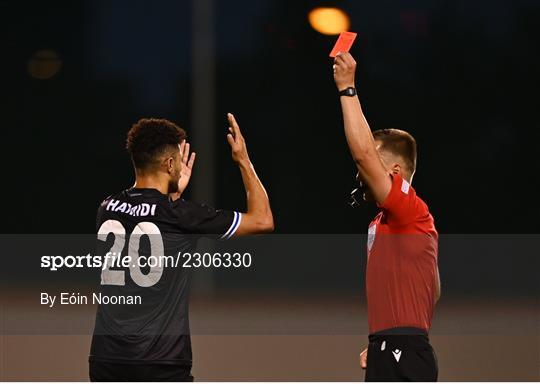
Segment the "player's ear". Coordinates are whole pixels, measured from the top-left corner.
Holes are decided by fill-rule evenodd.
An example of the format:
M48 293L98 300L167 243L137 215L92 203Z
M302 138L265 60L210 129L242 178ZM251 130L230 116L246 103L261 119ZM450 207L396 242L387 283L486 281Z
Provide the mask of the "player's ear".
M168 173L171 174L174 172L174 158L170 157L169 156L166 160L167 170Z

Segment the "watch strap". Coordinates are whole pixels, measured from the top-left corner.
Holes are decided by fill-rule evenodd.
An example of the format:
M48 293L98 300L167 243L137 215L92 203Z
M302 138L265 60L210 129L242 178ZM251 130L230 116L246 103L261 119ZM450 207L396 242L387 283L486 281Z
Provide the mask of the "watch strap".
M347 96L352 97L357 95L356 89L353 87L347 87L347 88L341 91L339 91L339 96Z

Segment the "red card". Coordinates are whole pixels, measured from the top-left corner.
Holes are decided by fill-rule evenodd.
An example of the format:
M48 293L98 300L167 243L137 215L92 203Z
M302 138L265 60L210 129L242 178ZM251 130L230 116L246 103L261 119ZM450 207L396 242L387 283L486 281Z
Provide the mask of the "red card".
M357 35L357 33L351 32L342 32L339 37L331 52L329 56L334 58L340 52L349 52Z

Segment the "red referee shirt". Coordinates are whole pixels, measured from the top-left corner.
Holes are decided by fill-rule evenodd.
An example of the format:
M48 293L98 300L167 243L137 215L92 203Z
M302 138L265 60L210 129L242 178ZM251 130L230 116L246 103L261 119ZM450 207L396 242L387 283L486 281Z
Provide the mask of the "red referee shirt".
M397 327L415 327L429 331L433 314L436 298L438 236L433 219L425 202L420 199L410 184L399 175L393 175L391 191L384 202L380 205L381 211L370 224L368 232L368 255L366 277L366 285L369 329L370 333Z

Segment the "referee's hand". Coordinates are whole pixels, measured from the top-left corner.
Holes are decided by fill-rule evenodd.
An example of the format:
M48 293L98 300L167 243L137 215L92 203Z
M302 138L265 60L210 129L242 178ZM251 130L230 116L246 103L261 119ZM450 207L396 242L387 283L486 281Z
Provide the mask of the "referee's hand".
M333 68L333 72L334 80L339 91L341 91L349 87L355 87L355 80L356 62L350 53L340 53L335 57Z
M362 369L366 369L367 367L367 358L368 350L366 347L360 354L360 365Z
M229 123L229 132L231 132L227 134L227 141L231 147L232 157L234 162L238 164L245 162L249 162L249 156L247 150L246 144L244 138L241 133L240 128L234 117L230 112L227 115Z

